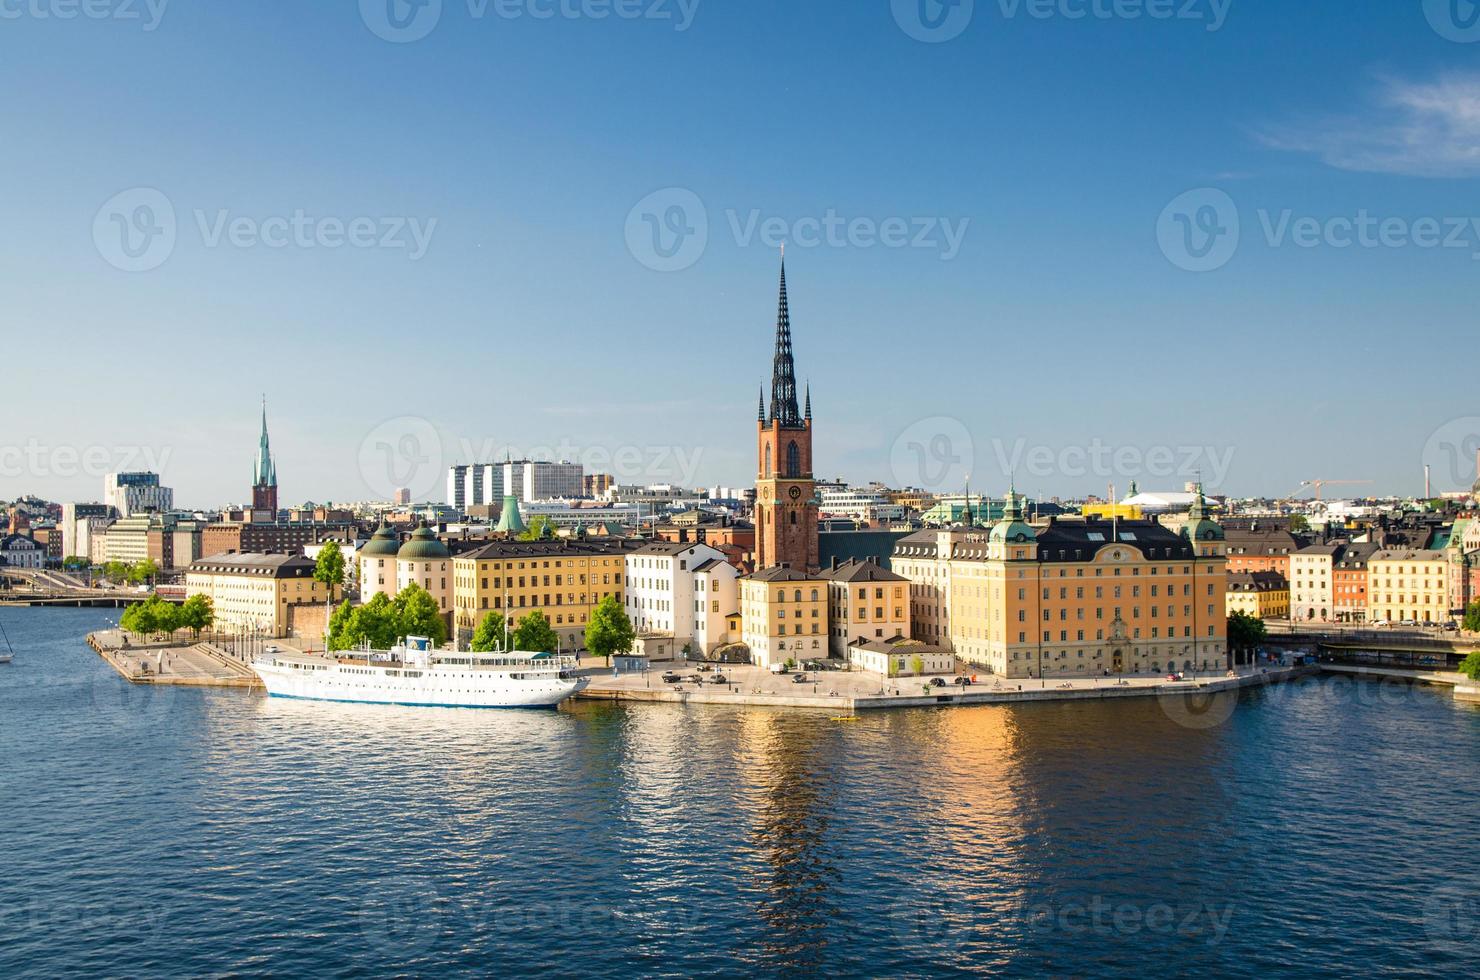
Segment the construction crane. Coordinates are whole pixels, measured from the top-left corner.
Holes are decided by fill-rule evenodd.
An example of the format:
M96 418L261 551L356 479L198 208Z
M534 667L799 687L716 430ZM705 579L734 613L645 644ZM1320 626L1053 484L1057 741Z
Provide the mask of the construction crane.
M1315 492L1315 501L1322 502L1322 489L1328 485L1361 485L1372 484L1372 480L1341 480L1315 479L1301 482L1300 487L1313 487Z

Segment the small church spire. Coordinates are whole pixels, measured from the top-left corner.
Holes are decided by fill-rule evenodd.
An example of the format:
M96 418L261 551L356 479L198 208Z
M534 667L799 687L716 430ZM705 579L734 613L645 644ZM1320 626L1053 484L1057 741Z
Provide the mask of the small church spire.
M760 389L759 397L758 420L760 423L764 424L766 420L765 401L764 386L762 385Z
M810 398L810 380L806 385L804 419L810 421L812 418L812 410Z

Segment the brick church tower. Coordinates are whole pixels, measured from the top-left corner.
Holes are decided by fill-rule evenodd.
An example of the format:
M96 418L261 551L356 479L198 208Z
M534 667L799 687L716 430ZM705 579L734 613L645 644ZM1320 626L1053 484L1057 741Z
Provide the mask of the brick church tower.
M758 415L758 464L755 511L757 570L783 565L802 571L817 570L819 565L818 512L813 471L812 436L812 414L809 388L806 395L805 410L799 409L793 358L783 251L769 419L763 390Z

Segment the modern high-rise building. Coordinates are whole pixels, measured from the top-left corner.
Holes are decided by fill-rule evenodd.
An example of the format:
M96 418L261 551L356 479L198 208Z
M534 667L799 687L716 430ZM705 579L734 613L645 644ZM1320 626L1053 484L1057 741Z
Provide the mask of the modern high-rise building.
M763 393L760 403L758 421L758 466L755 508L756 546L756 568L761 569L784 565L800 571L816 571L819 566L818 510L813 473L812 444L812 414L809 389L804 411L798 405L783 255L781 270L769 418Z
M447 497L447 503L458 511L465 513L470 507L491 505L502 500L504 493L504 481L505 463L456 464L449 467Z
M146 512L165 512L173 509L173 489L160 485L160 477L155 472L138 472L110 473L105 477L104 502L114 509L118 517L123 518Z
M505 494L514 494L522 503L531 501L582 497L584 493L584 470L580 462L520 460L503 463L503 488Z
M64 503L61 526L63 557L87 556L85 538L79 538L79 522L84 529L82 533L86 535L94 525L89 524L89 519L105 519L111 517L112 507L105 503ZM82 550L78 550L81 543Z

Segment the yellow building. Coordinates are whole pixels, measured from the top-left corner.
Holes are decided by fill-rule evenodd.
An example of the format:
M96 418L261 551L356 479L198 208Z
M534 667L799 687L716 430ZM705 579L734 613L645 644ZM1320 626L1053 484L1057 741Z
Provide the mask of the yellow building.
M558 539L534 541L499 540L453 557L452 591L455 629L461 642L467 643L479 623L491 612L503 613L513 628L519 618L539 608L562 637L562 647L579 649L583 644L585 626L594 607L609 595L622 602L625 556L642 543L615 538L595 540Z
M1226 563L1223 529L1206 517L1201 496L1180 534L1155 521L1056 518L1036 527L1023 521L1019 499L1010 493L1003 519L988 532L970 531L953 538L949 562L949 635L955 655L992 673L1014 678L1165 672L1172 669L1222 669L1227 663L1225 600Z
M1449 620L1448 568L1443 551L1435 550L1381 550L1374 553L1368 563L1368 621L1439 623Z
M955 541L976 535L984 542L986 531L982 529L957 527L948 529L930 529L918 531L901 538L896 544L891 556L891 568L906 579L909 598L910 635L913 639L948 649L952 646L950 627L951 617L951 555Z
M1291 606L1291 593L1288 581L1280 573L1271 571L1229 573L1226 596L1226 612L1230 617L1237 611L1262 620L1279 619L1288 619Z
M765 667L828 656L828 582L819 576L808 575L787 566L775 566L739 579L742 641L750 648L752 663Z
M212 600L216 627L230 631L233 627L259 631L274 637L287 637L291 629L293 607L303 605L323 606L327 599L326 586L313 578L316 563L299 555L231 553L203 558L191 564L186 573L186 597L203 593ZM336 588L334 599L340 598Z
M1097 503L1084 505L1081 509L1082 515L1087 518L1134 520L1142 520L1145 516L1141 505L1118 503Z
M884 641L911 637L908 581L902 576L885 569L875 561L848 560L825 570L820 575L828 584L829 655L837 659L847 659L849 646L855 642Z

